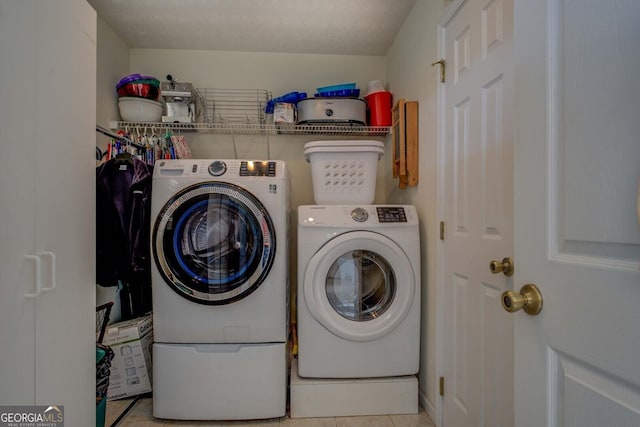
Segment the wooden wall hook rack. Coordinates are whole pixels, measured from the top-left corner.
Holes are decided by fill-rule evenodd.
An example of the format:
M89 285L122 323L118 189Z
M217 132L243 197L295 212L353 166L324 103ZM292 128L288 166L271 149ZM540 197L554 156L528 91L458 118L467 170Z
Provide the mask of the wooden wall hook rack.
M418 102L399 99L392 109L392 130L393 178L399 178L399 188L404 189L408 186L417 186L419 173L418 172L419 165L418 154Z

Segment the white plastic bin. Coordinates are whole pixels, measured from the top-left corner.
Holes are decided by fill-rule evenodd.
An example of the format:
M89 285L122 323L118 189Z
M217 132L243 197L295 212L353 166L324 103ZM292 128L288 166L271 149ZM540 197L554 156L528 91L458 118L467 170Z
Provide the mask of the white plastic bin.
M304 145L304 153L307 160L311 164L314 199L316 204L370 204L374 201L377 170L377 162L384 152L384 144L378 141L370 140L338 140L334 141L311 141Z

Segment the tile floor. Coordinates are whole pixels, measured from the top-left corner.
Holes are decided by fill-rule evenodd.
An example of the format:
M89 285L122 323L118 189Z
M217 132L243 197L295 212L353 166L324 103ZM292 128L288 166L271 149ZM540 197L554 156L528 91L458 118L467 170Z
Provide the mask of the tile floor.
M200 426L232 426L237 427L250 426L259 427L276 426L299 427L434 427L435 425L421 407L418 415L395 415L373 416L314 418L293 419L286 417L276 419L244 421L230 421L226 422L216 421L181 421L156 419L152 415L152 399L148 397L143 397L128 412L126 416L118 423L116 427L134 427L181 426L185 427ZM110 427L123 411L132 403L134 398L107 402L107 407L105 427Z

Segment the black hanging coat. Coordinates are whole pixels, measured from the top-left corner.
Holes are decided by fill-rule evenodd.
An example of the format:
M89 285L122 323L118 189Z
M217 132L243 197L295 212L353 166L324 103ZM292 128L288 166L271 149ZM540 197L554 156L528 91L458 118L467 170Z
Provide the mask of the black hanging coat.
M106 286L116 286L120 280L125 286L125 295L121 295L129 300L121 307L123 319L137 317L151 311L151 293L150 216L152 177L153 167L137 159L124 160L112 159L96 168L96 239L97 243L96 276L97 285Z

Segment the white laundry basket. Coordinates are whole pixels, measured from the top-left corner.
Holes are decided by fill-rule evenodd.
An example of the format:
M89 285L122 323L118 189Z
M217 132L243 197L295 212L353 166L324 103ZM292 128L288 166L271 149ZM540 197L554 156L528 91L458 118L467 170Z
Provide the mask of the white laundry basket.
M370 140L338 140L334 141L312 141L305 144L304 153L307 160L311 164L314 199L316 204L370 204L374 201L377 170L377 162L384 152L384 144L378 141Z

